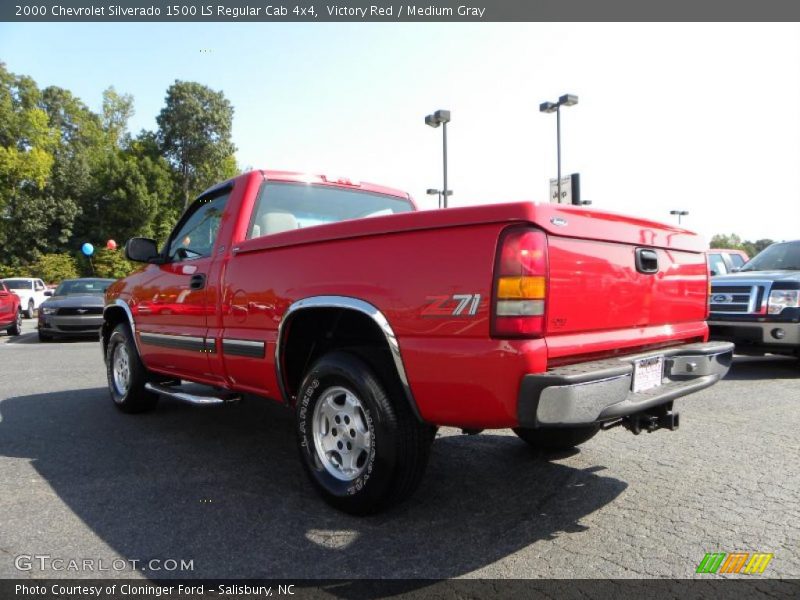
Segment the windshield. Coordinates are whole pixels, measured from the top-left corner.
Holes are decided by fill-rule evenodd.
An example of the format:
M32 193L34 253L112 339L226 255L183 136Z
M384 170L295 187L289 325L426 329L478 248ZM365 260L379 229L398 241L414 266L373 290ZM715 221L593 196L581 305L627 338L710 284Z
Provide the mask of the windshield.
M786 242L771 245L756 256L742 267L740 271L759 271L782 270L800 270L800 241L796 242Z
M32 287L32 283L29 281L21 279L8 279L3 281L9 289L20 290L30 290Z
M56 290L54 295L59 296L63 295L90 294L102 295L114 280L108 279L81 279L79 280L68 280L61 283Z

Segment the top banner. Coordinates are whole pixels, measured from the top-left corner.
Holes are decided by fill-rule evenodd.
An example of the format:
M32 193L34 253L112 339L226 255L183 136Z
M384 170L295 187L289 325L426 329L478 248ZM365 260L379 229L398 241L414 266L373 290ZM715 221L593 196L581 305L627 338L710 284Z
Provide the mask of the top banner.
M800 3L796 0L671 0L667 1L639 0L464 0L460 2L436 0L416 3L384 1L359 1L269 0L257 1L215 0L0 0L0 21L13 22L273 22L553 22L585 22L688 21L694 22L777 21L800 21Z

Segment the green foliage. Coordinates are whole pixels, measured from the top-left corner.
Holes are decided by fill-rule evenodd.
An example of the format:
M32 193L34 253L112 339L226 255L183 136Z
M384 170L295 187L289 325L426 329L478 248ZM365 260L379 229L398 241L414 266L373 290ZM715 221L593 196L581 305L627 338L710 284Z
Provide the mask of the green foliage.
M167 91L165 106L157 118L159 128L158 139L162 153L175 168L177 181L183 195L184 206L188 205L190 198L212 185L235 174L234 146L231 139L233 108L222 92L217 92L199 83L176 81Z
M75 278L79 276L77 265L75 258L70 255L65 253L59 254L44 254L39 256L36 261L31 264L27 270L28 276L40 278L49 283L56 284L65 279ZM20 276L26 273L20 272Z
M134 115L133 98L130 94L118 94L113 86L106 89L103 93L103 128L107 136L110 143L115 146L121 146L125 139L128 121Z
M139 266L127 260L121 250L111 250L104 248L97 250L92 258L95 276L99 277L119 279L126 276Z
M767 239L760 239L754 242L743 240L736 234L718 234L711 237L710 247L714 248L743 250L751 258L773 243L775 240Z
M0 279L20 276L22 275L19 268L8 265L4 265L0 264Z
M743 244L741 238L735 234L725 235L727 234L717 234L712 237L710 243L710 248L735 249L744 250Z
M11 73L0 62L0 262L4 273L28 274L34 268L52 273L45 278L53 280L82 273L92 274L92 264L79 255L74 259L66 256L87 241L102 249L109 238L122 245L132 236L155 237L160 243L166 239L190 198L210 186L237 173L231 134L233 108L223 94L196 83L176 81L168 90L165 106L158 118L159 132L144 131L133 137L128 131L128 121L134 113L133 98L110 87L104 91L101 114L95 113L69 91L54 85L40 90L32 78ZM98 251L99 269L113 277L131 270L128 262ZM51 268L56 256L64 256L65 265Z

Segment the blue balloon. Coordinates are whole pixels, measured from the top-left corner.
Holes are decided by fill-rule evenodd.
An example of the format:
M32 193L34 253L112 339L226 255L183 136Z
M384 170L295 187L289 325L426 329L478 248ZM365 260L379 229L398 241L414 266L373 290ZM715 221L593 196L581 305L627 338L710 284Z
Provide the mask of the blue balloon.
M94 248L93 245L87 242L82 245L81 249L84 255L88 257L92 256L94 252Z

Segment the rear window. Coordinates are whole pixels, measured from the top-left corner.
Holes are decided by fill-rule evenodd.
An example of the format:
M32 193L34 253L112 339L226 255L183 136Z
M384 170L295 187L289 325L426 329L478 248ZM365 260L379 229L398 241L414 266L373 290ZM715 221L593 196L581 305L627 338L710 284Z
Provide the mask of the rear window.
M413 206L409 201L393 196L334 187L309 184L269 182L261 186L248 233L248 239L290 230L360 218L389 215L413 211Z
M10 289L15 290L28 290L32 289L32 282L28 280L20 279L8 279L4 281L5 285Z

